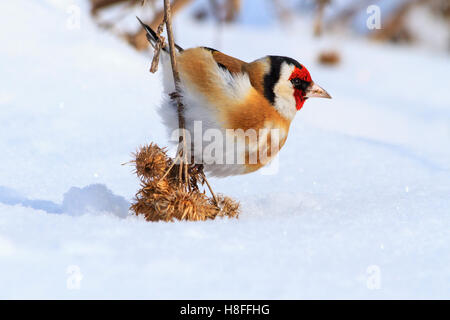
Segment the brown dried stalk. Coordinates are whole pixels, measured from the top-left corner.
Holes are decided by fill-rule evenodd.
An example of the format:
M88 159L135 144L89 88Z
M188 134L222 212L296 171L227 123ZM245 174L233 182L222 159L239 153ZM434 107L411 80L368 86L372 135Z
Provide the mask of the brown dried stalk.
M179 125L179 129L181 130L181 134L179 138L179 147L178 149L181 155L180 160L180 168L179 175L180 183L182 180L183 173L182 171L184 165L184 171L185 181L189 181L188 165L187 152L187 148L185 132L185 128L184 107L181 97L180 90L179 86L180 80L175 53L175 44L173 34L172 23L171 8L169 0L164 0L164 10L165 14L164 18L166 25L168 39L171 64L176 94L174 97L177 103L177 109Z
M317 6L316 15L314 23L314 36L319 37L321 36L323 28L323 19L325 7L329 4L330 0L316 0Z
M91 12L92 16L97 14L99 10L122 3L122 2L132 6L138 4L140 0L91 0L91 4L92 4L91 8Z
M169 51L175 88L175 92L170 95L177 103L179 126L181 133L177 155L174 160L167 156L165 149L159 148L156 144L140 147L134 155L135 172L141 181L141 187L136 196L131 208L137 215L144 215L148 221L173 221L174 219L196 221L200 220L213 219L218 216L238 217L239 213L239 204L230 198L221 195L216 196L206 178L202 165L189 165L187 155L187 143L185 133L184 105L181 98L179 85L180 80L175 53L175 46L171 21L171 13L169 0L164 0L165 16L163 21L166 25L168 37L168 47L161 35L163 23L158 29L158 36L155 53L152 63L152 68L160 53L160 49L166 46ZM213 198L208 198L205 193L200 191L198 184L200 182L203 186L205 182Z
M330 66L334 66L339 64L341 60L341 57L338 51L334 50L326 50L328 51L323 51L319 53L317 60L319 64Z

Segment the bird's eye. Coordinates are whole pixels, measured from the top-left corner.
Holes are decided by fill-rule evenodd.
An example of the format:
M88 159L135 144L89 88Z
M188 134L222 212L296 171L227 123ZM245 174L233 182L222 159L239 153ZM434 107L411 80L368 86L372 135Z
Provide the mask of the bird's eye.
M298 78L295 78L291 79L291 82L295 88L300 90L305 91L309 85L309 83L308 82Z
M291 79L291 82L293 85L295 87L299 85L300 85L301 81L299 78L293 78L295 79Z

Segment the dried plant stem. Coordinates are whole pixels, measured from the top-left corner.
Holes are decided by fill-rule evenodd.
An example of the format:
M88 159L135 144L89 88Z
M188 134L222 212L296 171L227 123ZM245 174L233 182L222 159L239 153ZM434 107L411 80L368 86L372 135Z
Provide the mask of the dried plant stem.
M314 36L319 37L322 35L323 25L323 21L324 11L326 6L329 2L329 0L316 0L317 6L316 15L314 23Z
M178 153L172 164L170 166L166 171L160 180L160 181L166 178L172 169L175 165L176 163L180 158L180 154Z
M181 100L179 85L180 80L175 53L175 45L173 35L172 23L171 18L171 11L170 4L169 0L164 0L165 20L168 38L170 55L172 70L176 92L177 94L174 96L177 101L178 106L179 126L180 130L185 128L183 110L184 112L184 106Z
M164 18L166 25L167 35L168 39L170 56L173 76L176 93L175 98L177 102L177 107L179 127L181 134L179 138L179 150L182 155L180 158L180 165L179 178L181 183L183 179L182 172L184 166L185 185L188 185L189 177L188 169L187 150L186 138L185 133L185 129L184 106L181 98L179 86L180 80L175 54L175 44L173 34L170 0L164 0Z
M206 177L206 176L202 170L202 176L203 180L206 184L213 198L216 205L219 205L218 200L209 183Z
M161 37L163 23L166 24L168 42L168 46L171 62L172 71L174 82L175 92L170 95L172 99L176 101L179 127L180 132L179 141L177 155L173 162L159 181L163 181L178 162L179 162L178 175L178 184L186 191L192 192L192 187L190 181L189 167L187 151L187 146L185 126L184 107L181 97L179 85L180 80L175 53L175 44L173 36L170 1L168 0L164 0L164 18L157 31L158 40L155 46L155 51L150 72L156 71L159 59L160 50L165 44L164 38ZM208 188L217 207L219 203L218 200L211 186L207 180L205 175L202 170L201 174L204 182L206 182Z

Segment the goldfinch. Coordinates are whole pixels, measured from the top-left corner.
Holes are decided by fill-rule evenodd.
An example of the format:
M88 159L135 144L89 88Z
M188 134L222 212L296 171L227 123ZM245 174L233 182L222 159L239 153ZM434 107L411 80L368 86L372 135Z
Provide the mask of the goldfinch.
M244 174L256 171L271 161L285 143L291 122L296 114L303 106L306 100L311 97L332 98L329 94L313 81L307 69L294 59L281 56L266 56L250 63L245 62L208 47L198 47L184 50L176 44L176 57L180 80L178 93L184 105L185 127L190 136L187 140L191 146L191 155L196 164L202 164L205 171L214 176L226 176ZM171 134L178 129L177 107L172 98L175 90L167 44L162 50L161 59L163 70L164 101L160 109L163 121ZM147 38L154 47L158 36L151 28L138 19L147 32Z

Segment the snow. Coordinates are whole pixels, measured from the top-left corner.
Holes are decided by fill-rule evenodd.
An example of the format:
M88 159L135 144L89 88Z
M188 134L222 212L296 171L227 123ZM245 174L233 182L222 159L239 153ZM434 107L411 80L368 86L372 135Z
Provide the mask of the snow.
M308 66L314 80L334 96L331 101L309 100L294 121L286 144L280 154L278 165L265 172L211 181L215 189L241 201L243 210L239 220L222 219L205 222L148 223L140 217L128 215L127 206L140 185L127 164L137 146L153 141L168 146L165 130L155 113L161 99L160 76L149 74L150 54L138 53L115 37L98 29L89 19L86 2L57 0L38 2L16 0L0 2L4 28L0 29L1 50L0 69L0 147L2 151L0 177L0 298L56 298L60 299L123 298L153 299L166 298L253 298L257 299L330 298L409 298L450 298L450 93L447 86L450 63L447 55L406 47L383 46L344 38L326 38L316 42L310 36L309 25L300 21L286 31L283 26L242 25L222 27L219 49L250 61L266 54L290 55ZM215 47L218 41L215 27L196 25L184 13L175 20L176 37L184 47L203 45ZM326 69L315 62L317 52L332 42L343 55L342 65ZM75 3L81 7L80 29L66 23L72 11L66 9Z

